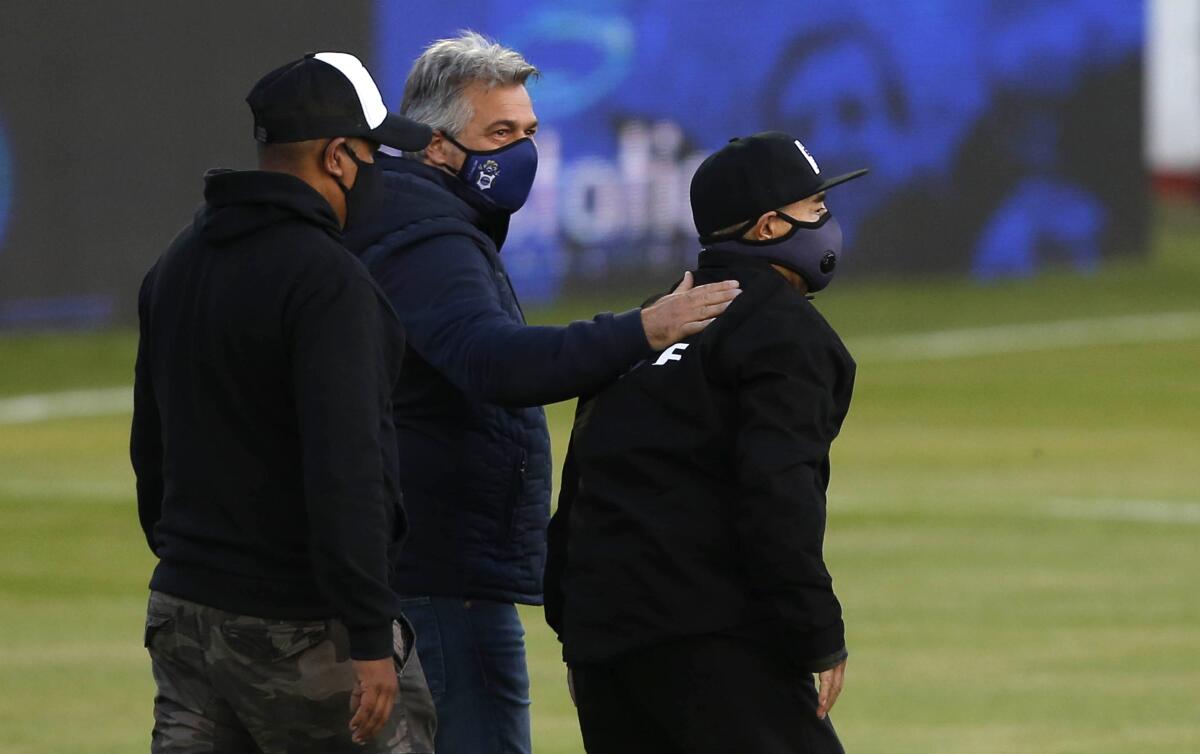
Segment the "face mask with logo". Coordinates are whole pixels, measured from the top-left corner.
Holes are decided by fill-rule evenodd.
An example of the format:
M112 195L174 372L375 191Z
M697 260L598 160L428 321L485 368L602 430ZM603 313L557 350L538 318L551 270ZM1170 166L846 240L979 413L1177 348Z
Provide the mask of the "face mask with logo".
M536 146L531 138L522 138L494 150L480 151L469 149L447 134L442 134L448 141L467 155L457 174L459 178L504 211L515 212L523 206L531 191L537 169L538 155Z
M346 143L342 143L343 147L357 167L357 174L354 185L348 189L340 180L334 178L346 197L346 219L343 230L348 230L362 225L377 211L381 204L383 196L383 173L379 162L363 162Z
M812 294L826 287L832 279L842 255L842 231L837 220L827 211L818 221L806 222L795 219L782 212L776 211L777 215L792 226L792 230L779 238L764 240L750 240L736 238L709 243L703 243L705 249L730 251L763 258L788 268L801 275ZM745 232L752 223L739 232Z

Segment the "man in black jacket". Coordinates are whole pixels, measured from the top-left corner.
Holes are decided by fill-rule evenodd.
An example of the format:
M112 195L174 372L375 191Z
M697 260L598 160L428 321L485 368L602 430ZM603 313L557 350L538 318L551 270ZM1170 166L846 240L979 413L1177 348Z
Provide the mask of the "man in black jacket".
M281 67L259 81L248 96L259 144L259 171L211 171L205 178L205 204L147 274L139 298L140 329L131 448L142 528L159 561L152 578L145 636L157 685L153 752L431 752L432 707L411 654L412 632L395 621L401 612L389 584L389 563L406 529L397 477L392 398L403 353L403 332L381 291L342 243L342 226L359 221L378 199L379 175L371 155L377 144L420 149L430 140L428 128L387 113L373 82L356 57L345 53L317 53Z
M829 283L841 253L841 232L824 204L825 190L866 171L825 179L801 142L779 132L769 132L733 141L701 164L691 185L692 210L703 248L696 277L701 283L737 277L745 291L712 326L659 352L578 407L557 513L551 525L546 587L546 616L564 644L585 743L590 753L668 752L841 752L827 713L840 693L847 654L841 612L822 554L830 447L849 408L855 365L842 343L806 296ZM819 694L810 674L820 673Z
M537 71L516 52L470 32L432 44L415 63L406 85L402 113L435 128L434 139L422 153L383 159L388 212L346 236L393 304L408 336L405 367L396 404L400 473L412 532L396 568L395 586L404 595L403 609L418 630L418 648L438 710L438 754L519 754L530 751L529 685L523 631L515 603L540 604L551 491L550 444L542 405L594 391L657 349L704 328L737 293L736 281L686 290L645 308L557 327L527 327L500 255L510 218L527 197L537 168L536 119L524 82Z

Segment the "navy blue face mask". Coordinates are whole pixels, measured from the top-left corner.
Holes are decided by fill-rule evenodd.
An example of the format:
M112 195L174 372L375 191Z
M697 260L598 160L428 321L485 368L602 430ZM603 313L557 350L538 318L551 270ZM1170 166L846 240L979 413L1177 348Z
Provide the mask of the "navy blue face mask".
M448 141L466 154L466 159L456 175L462 180L501 209L512 213L523 207L531 191L537 169L538 155L536 146L531 138L522 138L494 150L480 151L468 149L447 134L442 134Z
M708 243L701 239L704 248L726 250L763 258L788 268L801 275L812 294L826 287L832 279L842 255L842 231L837 220L828 211L816 222L804 222L791 217L782 212L776 211L777 215L792 226L792 230L782 237L766 240L750 240L736 238ZM738 232L743 233L754 225L752 220Z

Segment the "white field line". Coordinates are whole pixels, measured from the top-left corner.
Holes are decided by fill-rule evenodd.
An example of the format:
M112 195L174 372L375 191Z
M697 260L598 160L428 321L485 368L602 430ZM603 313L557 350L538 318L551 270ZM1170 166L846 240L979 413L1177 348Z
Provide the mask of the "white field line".
M76 479L46 476L40 477L0 478L0 496L33 500L49 499L59 501L85 500L90 503L97 501L127 503L133 499L135 485L132 477L127 481L115 480L110 478L100 479Z
M1121 316L1001 326L996 326L852 339L848 343L851 352L859 362L921 361L1048 350L1095 345L1116 345L1183 340L1200 337L1200 312L1176 312L1159 314Z
M1069 320L1018 325L973 328L851 339L849 344L856 359L861 362L921 361L1088 346L1183 340L1200 337L1200 311ZM131 387L24 395L0 400L0 425L26 424L57 419L112 415L131 412Z
M23 395L0 400L0 425L26 424L58 419L115 415L132 412L132 387L127 387Z
M1057 499L1050 501L1048 512L1052 517L1098 521L1179 524L1200 524L1200 502L1175 502L1151 500L1085 499Z

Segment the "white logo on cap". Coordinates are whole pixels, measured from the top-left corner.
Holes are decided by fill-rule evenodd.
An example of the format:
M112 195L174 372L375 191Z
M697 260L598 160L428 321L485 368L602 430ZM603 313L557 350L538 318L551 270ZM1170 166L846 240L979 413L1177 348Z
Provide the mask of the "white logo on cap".
M351 54L334 52L323 52L314 54L314 58L334 67L347 78L354 87L359 99L368 128L375 129L384 121L388 113L375 83L359 59Z
M820 170L815 160L803 144L798 139L793 142L806 158L815 173L819 175L820 174Z

